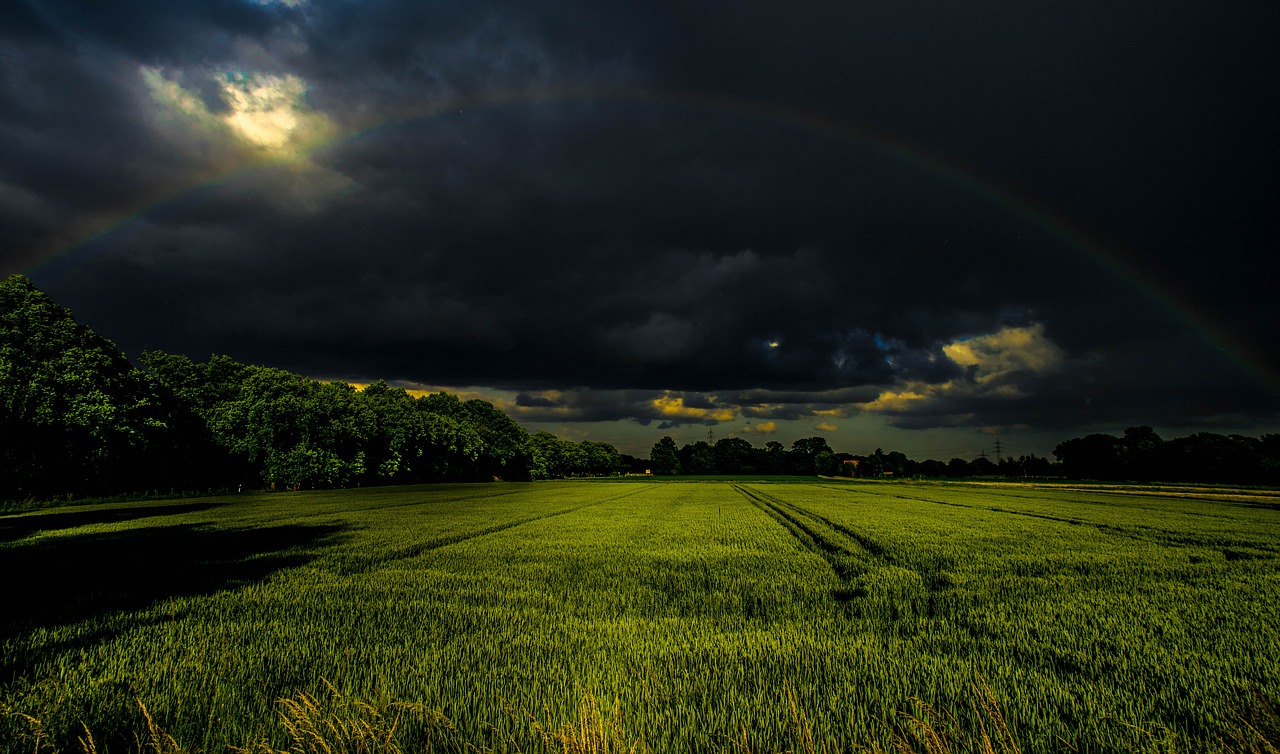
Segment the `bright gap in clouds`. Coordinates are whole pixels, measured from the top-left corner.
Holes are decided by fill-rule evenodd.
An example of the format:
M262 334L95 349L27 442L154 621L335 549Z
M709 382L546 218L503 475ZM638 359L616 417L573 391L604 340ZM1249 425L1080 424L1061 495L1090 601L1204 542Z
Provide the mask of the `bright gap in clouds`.
M161 120L197 133L207 139L228 139L263 156L283 161L303 160L309 150L331 139L335 131L333 124L325 114L312 109L305 101L308 85L303 79L291 74L263 74L234 69L205 74L216 82L218 92L225 107L210 108L209 104L181 84L176 76L159 67L143 66L139 72L152 98L159 107Z

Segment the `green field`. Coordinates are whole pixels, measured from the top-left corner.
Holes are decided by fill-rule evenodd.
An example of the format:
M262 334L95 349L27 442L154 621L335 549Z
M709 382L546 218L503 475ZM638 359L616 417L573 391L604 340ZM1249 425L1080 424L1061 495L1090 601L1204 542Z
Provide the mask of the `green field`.
M776 483L744 482L586 482L426 486L79 506L0 517L6 617L0 618L0 751L79 750L87 728L100 752L130 751L149 740L140 702L172 740L188 751L295 744L281 718L308 714L390 727L403 749L527 751L569 748L569 732L661 752L855 750L909 743L924 751L929 729L966 751L1006 726L1023 751L1265 751L1264 737L1280 745L1280 495L1265 491L816 481Z

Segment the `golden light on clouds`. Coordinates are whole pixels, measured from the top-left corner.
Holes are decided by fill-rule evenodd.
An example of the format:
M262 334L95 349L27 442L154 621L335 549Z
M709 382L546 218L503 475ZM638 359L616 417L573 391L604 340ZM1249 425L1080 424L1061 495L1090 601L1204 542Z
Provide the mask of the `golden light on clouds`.
M161 120L184 121L186 126L207 138L229 137L237 144L263 157L283 161L303 160L310 150L332 138L336 132L334 125L326 115L311 108L306 101L308 86L304 80L292 74L258 74L237 69L211 74L226 107L213 110L201 99L160 68L143 65L140 75L152 98L159 107Z
M821 422L813 426L815 430L826 432L834 432L838 430L838 425L827 422Z
M856 409L865 412L905 413L938 399L954 396L979 397L999 400L1025 397L1026 393L1013 380L1020 375L1045 373L1054 370L1063 362L1065 355L1063 350L1045 336L1043 324L1037 323L1027 327L1006 327L994 333L951 342L942 346L943 353L957 365L966 369L966 376L937 384L913 381L882 391L875 400L855 405Z
M1014 371L1025 370L1035 372L1045 372L1059 365L1064 357L1062 350L1045 336L1043 324L1038 323L1028 327L1007 327L997 332L947 344L942 349L946 356L962 367L976 367L976 378L980 383Z
M952 383L949 381L940 385L933 385L921 384L914 388L907 388L900 391L885 390L873 401L859 405L864 411L897 411L908 410L912 404L929 398L940 393L945 393Z
M777 430L777 423L774 421L768 421L759 423L755 425L748 424L743 427L743 433L748 434L774 434Z
M305 141L312 130L325 131L325 116L307 112L301 106L307 87L297 76L251 76L241 72L227 74L222 84L222 91L227 100L230 112L223 116L228 126L240 137L251 144L275 152L285 151L298 141Z
M672 396L668 394L653 400L652 404L663 417L675 419L711 420L718 422L724 422L733 421L736 417L736 412L729 408L703 408L686 406L684 398L680 396Z

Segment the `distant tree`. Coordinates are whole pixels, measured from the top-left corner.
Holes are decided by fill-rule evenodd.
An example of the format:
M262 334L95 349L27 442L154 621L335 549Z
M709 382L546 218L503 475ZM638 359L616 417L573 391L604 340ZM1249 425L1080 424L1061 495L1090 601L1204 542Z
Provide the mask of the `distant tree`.
M713 447L716 473L730 475L742 474L755 472L754 461L754 448L749 442L741 438L733 437L727 437L717 441Z
M771 440L765 443L764 452L759 454L758 458L762 472L768 474L783 474L788 472L789 462L789 456L784 445L780 442Z
M910 462L906 455L898 451L892 451L888 453L883 453L878 447L875 452L881 463L882 473L885 473L900 477L908 475L908 469Z
M819 453L824 451L830 453L832 451L828 444L826 439L820 436L814 436L795 440L792 444L792 452L798 453L813 458Z
M858 477L873 478L882 476L883 472L883 457L875 454L865 456L855 457L858 462Z
M1005 477L1020 477L1024 476L1023 464L1016 458L1012 456L1003 456L997 464L998 472Z
M1061 463L1064 473L1069 477L1107 480L1121 478L1123 469L1122 456L1122 445L1116 437L1104 434L1091 434L1081 438L1074 438L1063 442L1056 446L1053 452Z
M625 472L633 474L642 474L651 469L651 462L647 459L634 456L627 454L620 454L620 459L624 467Z
M653 466L652 470L655 475L674 475L680 473L681 467L677 447L673 439L669 436L663 436L653 447L650 454L650 459Z
M839 472L841 465L841 461L835 454L828 451L821 451L814 456L815 473L820 476L834 476Z
M968 462L960 458L952 458L947 465L947 476L954 478L962 478L971 476L973 473Z
M1117 446L1117 476L1132 479L1152 479L1161 475L1159 468L1161 452L1164 440L1149 426L1127 427Z
M1044 457L1040 457L1030 454L1024 464L1026 471L1029 476L1050 476L1056 474L1057 470L1052 462Z
M819 436L796 439L791 446L788 472L803 475L813 475L818 472L814 461L820 452L833 453L826 439Z
M941 477L948 476L948 465L938 460L929 459L920 463L918 473L923 476L932 477Z
M713 448L708 442L700 440L693 443L687 444L680 449L679 454L682 473L693 475L703 475L715 473L717 457Z
M980 456L969 463L969 469L972 476L993 476L999 474L999 469L996 463L984 456Z

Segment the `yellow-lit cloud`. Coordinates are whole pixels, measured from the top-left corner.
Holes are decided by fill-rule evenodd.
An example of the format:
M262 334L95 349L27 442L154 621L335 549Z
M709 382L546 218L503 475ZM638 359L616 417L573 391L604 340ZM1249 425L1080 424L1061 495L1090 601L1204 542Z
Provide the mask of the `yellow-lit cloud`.
M743 433L749 434L753 433L758 434L774 434L777 429L777 423L773 421L767 421L754 425L748 424L743 427Z
M710 420L718 422L726 422L733 421L736 417L736 412L730 408L702 408L686 406L682 396L672 396L668 394L653 400L652 404L663 417L674 419Z
M821 422L815 425L814 424L814 429L824 432L833 432L838 430L838 425L827 422Z
M900 391L885 390L875 400L859 405L864 411L897 411L908 410L915 403L928 399L934 395L946 392L949 382L942 385L919 384L914 388L906 388Z
M1045 336L1043 324L1038 323L1027 327L1006 327L994 333L951 342L942 346L943 353L958 366L965 368L965 376L938 384L916 381L910 381L882 391L876 399L855 405L862 412L904 413L923 408L945 397L977 397L996 400L1018 398L1026 395L1015 380L1021 375L1047 373L1059 367L1065 358L1064 351Z
M337 131L327 115L310 108L305 99L308 87L304 80L291 74L260 74L244 71L226 71L215 74L214 79L227 106L225 111L211 111L203 101L157 67L143 66L140 71L143 82L160 110L157 117L168 122L181 121L207 138L231 137L235 143L259 156L279 161L296 161L305 159L310 150L332 138Z
M1043 324L1038 323L1028 327L1007 327L995 333L950 343L943 346L943 353L954 362L963 367L975 367L975 379L979 382L986 382L1015 371L1027 371L1042 373L1057 367L1064 358L1062 350L1045 336Z

